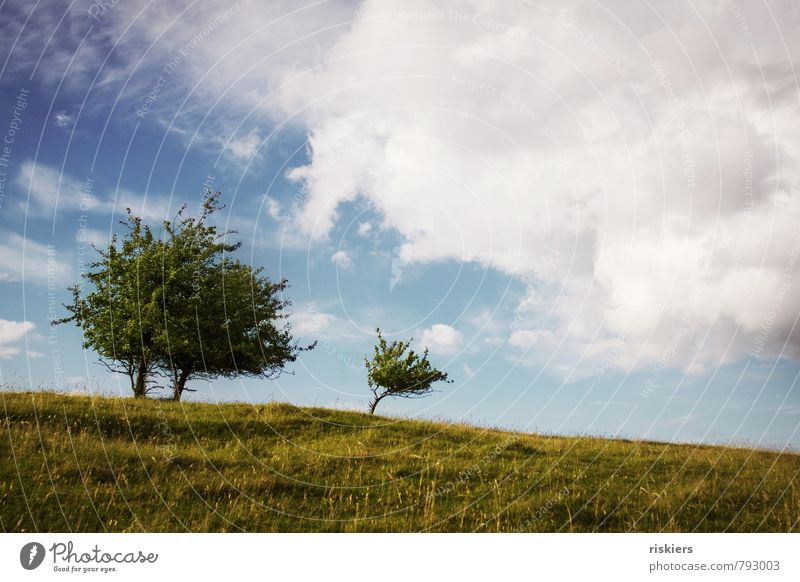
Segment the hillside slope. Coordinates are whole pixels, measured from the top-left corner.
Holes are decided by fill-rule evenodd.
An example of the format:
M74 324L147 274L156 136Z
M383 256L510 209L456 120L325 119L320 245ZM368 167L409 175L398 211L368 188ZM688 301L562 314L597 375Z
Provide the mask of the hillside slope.
M5 531L658 531L800 531L799 455L713 447L581 438L559 438L489 430L459 425L381 418L358 413L287 405L203 404L35 393L0 393L2 428L0 439L0 527Z

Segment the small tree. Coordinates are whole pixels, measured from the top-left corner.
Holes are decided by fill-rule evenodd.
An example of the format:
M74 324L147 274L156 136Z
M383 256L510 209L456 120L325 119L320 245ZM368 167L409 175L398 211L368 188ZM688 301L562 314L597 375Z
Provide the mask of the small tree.
M386 397L417 398L429 395L432 391L432 384L439 381L451 382L447 374L432 367L428 359L428 348L425 349L421 357L409 348L412 341L393 341L390 345L383 337L379 328L377 329L378 343L375 347L373 360L364 359L368 374L368 383L373 395L368 411L373 414L379 402Z

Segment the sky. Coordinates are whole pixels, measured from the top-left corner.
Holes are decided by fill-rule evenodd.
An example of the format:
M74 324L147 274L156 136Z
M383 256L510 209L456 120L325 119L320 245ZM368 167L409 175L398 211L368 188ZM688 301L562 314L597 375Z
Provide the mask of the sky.
M220 226L238 231L241 259L290 281L292 330L299 341L319 341L277 380L195 380L190 400L259 402L271 400L365 410L369 394L362 358L371 352L378 326L389 339L410 339L454 380L426 399L383 401L378 412L558 434L579 434L797 449L800 444L800 292L800 83L794 63L800 55L798 2L533 2L512 0L251 2L101 0L10 2L0 3L0 382L8 389L50 389L129 394L128 378L106 374L76 328L50 325L65 314L68 286L80 280L129 207L155 227L185 203L196 209L206 188L222 191L226 209L216 217Z

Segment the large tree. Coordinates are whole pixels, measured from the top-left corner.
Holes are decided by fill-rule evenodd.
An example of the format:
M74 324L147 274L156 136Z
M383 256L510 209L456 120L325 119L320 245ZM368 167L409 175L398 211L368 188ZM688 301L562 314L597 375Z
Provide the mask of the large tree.
M284 279L274 282L255 269L234 259L231 254L241 245L227 241L232 232L222 232L208 220L221 207L218 192L207 192L199 217L186 216L186 206L179 210L173 221L163 221L160 238L129 212L127 235L119 246L116 237L93 266L95 270L85 275L94 288L84 296L80 286L73 287L74 301L68 308L73 315L62 321L75 321L84 331L86 346L94 348L113 371L134 371L132 383L135 396L145 396L150 376L157 373L170 379L172 399L179 400L186 390L190 378L232 377L244 374L274 378L303 351L314 346L300 347L292 341L291 330L285 321L290 303L283 295L289 283Z
M71 314L56 323L75 322L83 331L85 348L92 348L98 353L101 363L113 372L126 374L130 379L132 391L136 397L144 397L148 391L148 379L157 367L154 341L154 323L158 321L159 311L151 300L153 289L157 288L160 277L157 261L159 242L148 227L128 210L128 217L122 223L127 231L121 242L115 234L107 249L96 249L100 257L83 276L90 290L83 295L83 285L79 283L69 288L73 295L73 303L65 306Z
M168 371L172 379L173 399L180 399L190 378L229 377L244 375L273 378L282 373L285 365L296 360L298 353L314 346L299 347L292 342L291 330L285 321L287 308L291 305L285 294L289 282L285 279L274 282L262 274L263 269L255 269L229 256L240 245L224 242L229 233L219 233L215 227L205 223L208 216L219 208L217 197L208 197L199 220L179 214L177 221L165 223L165 241L162 258L164 278L163 291L164 332L162 336L162 368Z
M302 348L294 344L288 324L279 325L286 317L284 311L291 303L281 297L288 284L286 279L274 283L249 266L233 260L225 260L206 269L200 277L198 293L191 301L182 302L172 297L167 298L166 336L168 340L162 367L170 372L173 379L173 398L178 400L186 389L189 378L232 377L243 375L273 378L281 374L285 365L296 360L298 353L314 346Z

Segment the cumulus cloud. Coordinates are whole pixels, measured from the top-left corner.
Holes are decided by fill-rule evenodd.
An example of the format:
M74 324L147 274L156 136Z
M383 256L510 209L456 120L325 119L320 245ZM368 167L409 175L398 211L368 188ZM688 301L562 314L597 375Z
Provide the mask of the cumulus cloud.
M800 56L798 45L786 46L768 11L749 10L746 31L725 4L664 8L665 16L635 4L611 14L587 2L570 8L502 2L419 3L362 1L355 24L330 49L326 63L314 69L289 71L279 96L285 112L301 111L310 135L311 161L288 174L309 192L296 224L314 240L324 239L337 222L339 205L364 198L405 241L397 254L404 264L445 260L472 261L521 278L536 276L542 284L530 287L518 330L509 334L509 346L524 351L536 344L556 361L602 363L615 348L614 368L629 370L667 361L669 366L695 373L750 355L800 357L800 331L793 325L800 308L796 262L800 227L800 138L780 130L798 123L797 84L790 64ZM776 4L781 23L797 23L798 13L789 2Z
M274 220L280 220L282 217L282 208L280 202L273 198L269 196L264 196L264 205L266 209L269 216Z
M339 268L344 270L348 270L352 268L353 262L351 258L347 252L343 250L337 250L331 257L331 262L335 264Z
M318 311L315 304L311 303L303 306L299 306L290 316L290 321L293 333L299 336L313 337L317 337L328 329L335 320L333 315L323 312Z
M235 158L244 161L248 161L255 156L262 144L264 140L259 136L258 131L254 130L243 136L232 137L225 142L224 146L229 153Z
M0 319L0 359L7 359L19 355L20 351L19 347L10 345L20 340L29 332L35 329L35 325L29 321L13 321ZM33 353L34 356L39 353Z
M445 355L452 355L458 352L463 344L463 334L454 328L448 325L439 323L423 330L419 342L423 346L429 348L432 353L437 353Z

